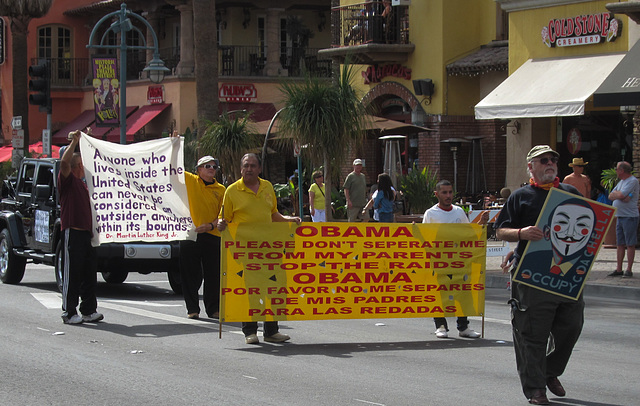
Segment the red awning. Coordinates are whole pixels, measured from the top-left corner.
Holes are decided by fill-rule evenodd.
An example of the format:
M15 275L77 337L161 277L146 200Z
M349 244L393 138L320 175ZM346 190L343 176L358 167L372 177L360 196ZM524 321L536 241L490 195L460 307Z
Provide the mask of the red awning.
M14 148L10 145L6 146L0 147L0 162L10 161L12 157L12 153ZM42 141L29 145L29 151L33 157L38 157L42 155ZM56 158L59 157L59 151L60 147L55 145L51 145L52 153L52 157Z
M84 111L70 122L62 128L55 133L52 137L52 144L61 145L65 145L69 143L67 139L68 133L77 130L84 130L95 121L95 113L93 109Z
M120 138L119 127L97 127L95 121L91 126L92 136L95 138L101 139L113 142L119 142ZM130 115L138 109L138 106L127 106L126 111L127 120ZM127 137L127 141L129 142L133 141L133 136Z
M30 153L34 156L39 156L43 154L43 145L42 140L38 142L30 145L29 150ZM59 153L60 147L55 145L51 146L52 157L56 158L59 157Z
M127 137L134 135L147 124L171 105L172 104L156 104L152 105L146 105L141 107L132 114L127 119L127 128L126 133Z
M13 148L11 145L7 145L9 146L4 146L0 147L0 162L5 162L11 160Z

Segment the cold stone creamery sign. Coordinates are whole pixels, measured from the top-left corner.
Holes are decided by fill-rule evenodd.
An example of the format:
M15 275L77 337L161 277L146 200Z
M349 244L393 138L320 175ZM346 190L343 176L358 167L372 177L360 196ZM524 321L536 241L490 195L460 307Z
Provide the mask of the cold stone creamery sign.
M548 25L542 28L541 35L543 43L548 47L562 47L595 44L600 43L605 41L612 42L619 36L622 26L622 22L618 19L613 18L613 13L603 13L577 16L569 18L553 19L549 21Z

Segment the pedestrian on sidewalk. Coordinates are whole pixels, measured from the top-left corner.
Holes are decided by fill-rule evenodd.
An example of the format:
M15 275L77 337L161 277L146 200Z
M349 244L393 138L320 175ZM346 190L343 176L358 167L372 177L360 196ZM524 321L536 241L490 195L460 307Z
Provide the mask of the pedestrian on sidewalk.
M586 165L588 164L588 162L584 162L583 158L573 158L572 162L568 166L573 169L573 173L569 174L563 179L563 183L573 185L585 198L591 198L591 181L589 177L583 173Z
M364 173L362 173L363 165L363 159L355 159L353 162L353 171L347 175L343 185L344 194L346 199L347 204L348 222L356 222L360 221L365 222L369 222L369 217L368 212L362 212L362 210L367 203L366 181L366 177Z
M369 210L370 206L374 208L374 220L380 222L393 223L395 219L394 214L394 204L396 196L396 192L392 185L391 177L385 173L378 174L378 181L376 190L372 194L371 198L362 210L364 216L364 212Z
M635 248L637 241L637 233L639 217L638 208L638 198L640 191L640 185L638 180L632 173L632 167L627 161L620 161L616 167L616 172L617 176L620 180L609 195L609 199L613 202L613 206L617 209L615 215L617 219L616 225L617 267L615 271L608 275L612 277L620 276L625 277L633 277L632 268L635 257ZM625 255L625 250L627 255L627 270L623 273L622 268Z
M313 222L326 222L325 199L325 191L324 176L322 171L316 171L311 175L314 182L310 187L308 191L309 195L310 213Z
M451 182L447 180L441 180L436 184L434 193L439 203L425 211L422 223L469 223L468 217L462 208L452 204L453 200L453 188ZM460 337L473 338L479 338L481 334L468 327L469 323L467 316L461 316L457 318L457 327ZM445 317L435 317L434 321L436 328L435 335L439 338L448 338L448 325ZM489 216L489 211L482 212L482 217L479 224L484 225L488 222Z
M565 370L574 346L580 335L584 320L584 303L582 293L576 300L554 294L513 281L511 285L511 298L512 326L517 368L524 394L531 404L540 405L548 405L549 401L546 395L546 387L556 396L565 396L566 393L558 378ZM541 240L544 236L544 231L535 225L549 191L553 187L579 195L578 189L559 182L557 165L559 154L546 145L536 145L527 153L527 167L531 178L529 183L514 192L508 199L495 224L497 237L503 240L518 243L514 256L516 265L524 253L529 240L534 241ZM547 343L553 343L555 348L552 352L547 353Z

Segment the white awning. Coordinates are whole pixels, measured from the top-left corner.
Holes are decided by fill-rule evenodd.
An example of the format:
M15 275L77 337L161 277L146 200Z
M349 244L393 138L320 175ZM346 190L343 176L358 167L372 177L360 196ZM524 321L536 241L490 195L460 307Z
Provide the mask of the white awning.
M578 116L584 114L585 102L594 92L622 59L624 54L605 55L537 60L528 60L494 90L475 106L475 119L501 119L568 116Z

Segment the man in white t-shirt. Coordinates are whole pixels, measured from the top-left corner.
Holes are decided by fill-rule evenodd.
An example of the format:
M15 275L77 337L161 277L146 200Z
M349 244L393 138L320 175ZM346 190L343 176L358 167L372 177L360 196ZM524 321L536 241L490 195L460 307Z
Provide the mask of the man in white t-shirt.
M439 202L426 211L423 218L423 223L469 223L468 217L462 208L452 204L453 200L453 188L451 183L447 180L442 180L436 184L434 193ZM474 338L478 338L482 335L468 327L469 323L468 318L463 316L457 318L457 327L460 337ZM435 335L439 338L448 338L448 327L446 318L437 316L434 320L436 328ZM480 221L480 225L485 225L488 221L489 215L489 211L484 211Z

